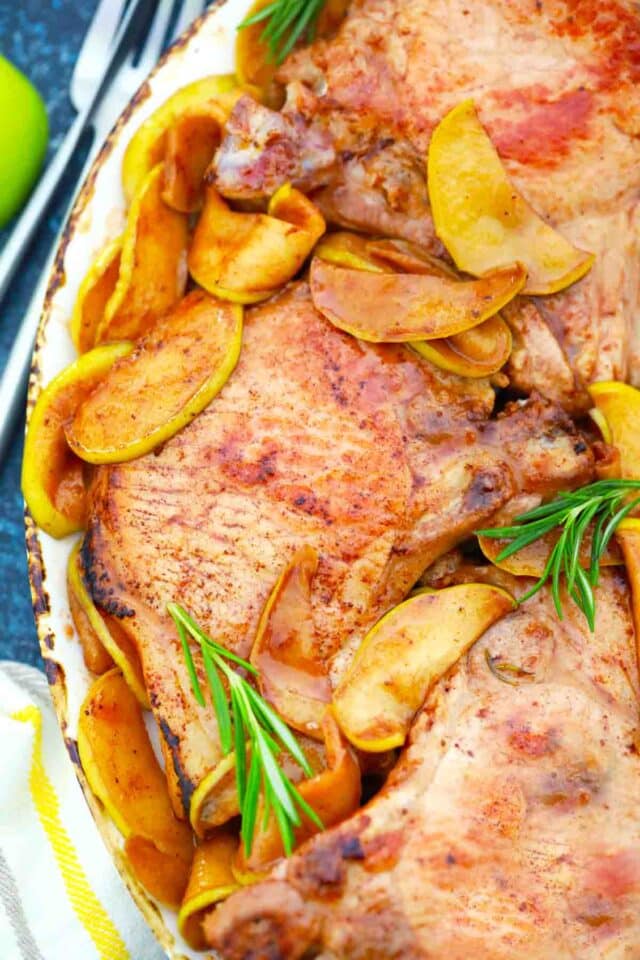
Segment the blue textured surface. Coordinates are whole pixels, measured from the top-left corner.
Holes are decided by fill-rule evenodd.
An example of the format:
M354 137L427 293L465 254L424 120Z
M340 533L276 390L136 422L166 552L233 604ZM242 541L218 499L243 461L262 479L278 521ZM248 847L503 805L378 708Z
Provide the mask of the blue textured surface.
M48 158L52 155L75 115L68 98L68 87L76 56L96 5L96 0L10 0L0 0L0 52L30 77L45 99L50 122L51 136ZM20 423L7 460L0 465L0 582L3 586L3 598L0 604L0 659L9 658L40 665L40 659L30 601L25 554L19 477L24 424ZM60 225L60 221L76 182L83 159L79 156L70 169L46 220L30 248L25 265L0 306L0 367L4 366L9 348ZM6 240L9 229L0 233L0 249Z

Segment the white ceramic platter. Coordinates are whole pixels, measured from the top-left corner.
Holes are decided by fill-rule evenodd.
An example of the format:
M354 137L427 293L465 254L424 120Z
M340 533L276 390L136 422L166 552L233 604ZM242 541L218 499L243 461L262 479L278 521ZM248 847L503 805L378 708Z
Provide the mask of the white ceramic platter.
M60 242L43 309L33 361L28 400L30 410L43 387L76 357L69 333L69 320L81 281L99 250L122 231L126 214L120 175L122 158L127 143L140 124L177 89L203 76L232 73L236 26L246 14L251 0L220 0L174 44L122 114L103 147L79 195ZM59 722L94 818L134 899L170 958L201 958L205 955L191 951L177 933L175 913L158 905L128 871L121 852L122 838L89 790L77 760L76 737L78 712L91 681L75 634L68 606L65 574L68 555L77 537L56 541L38 529L27 512L26 530L30 583L39 639Z

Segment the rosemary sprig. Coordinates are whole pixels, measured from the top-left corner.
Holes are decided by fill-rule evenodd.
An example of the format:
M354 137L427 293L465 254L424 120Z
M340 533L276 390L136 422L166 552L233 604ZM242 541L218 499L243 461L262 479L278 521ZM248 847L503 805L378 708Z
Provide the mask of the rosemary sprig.
M599 581L600 561L618 525L640 502L640 496L630 500L628 491L640 489L640 480L613 479L598 481L571 492L561 494L551 501L516 517L512 525L504 527L478 530L476 534L495 539L508 539L512 541L497 555L496 561L500 562L534 541L557 529L562 532L551 551L540 579L520 599L521 604L536 593L550 579L554 603L559 619L563 618L560 585L561 576L565 575L567 592L585 616L592 632L595 627L595 590ZM585 570L580 563L581 548L588 529L592 527L592 542L589 568Z
M264 797L264 826L272 812L278 826L286 855L290 856L294 845L294 828L301 824L300 811L322 830L323 825L319 817L304 799L277 762L278 756L285 751L297 762L307 776L312 776L312 770L299 744L289 728L272 708L230 664L243 668L250 675L257 676L258 672L253 665L232 653L209 637L180 604L168 603L167 608L175 623L181 643L194 695L201 706L206 704L189 645L189 636L199 645L218 726L222 751L225 756L235 749L237 790L241 817L241 836L247 857L252 851L260 794ZM228 694L223 683L223 678L227 681ZM247 770L247 751L250 757Z
M500 659L491 655L488 649L485 649L485 660L490 671L496 678L505 683L516 686L520 686L520 682L532 682L536 675L531 671Z
M238 29L244 29L254 24L267 21L260 38L269 48L269 59L276 64L281 64L300 38L310 43L315 37L319 15L327 0L275 0L241 22Z

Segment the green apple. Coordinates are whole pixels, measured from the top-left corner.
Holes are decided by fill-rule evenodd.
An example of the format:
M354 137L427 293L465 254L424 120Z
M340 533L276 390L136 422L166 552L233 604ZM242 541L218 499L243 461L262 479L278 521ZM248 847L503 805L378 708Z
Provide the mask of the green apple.
M42 98L30 81L5 58L0 55L0 229L4 226L20 208L26 199L42 166L48 141L48 123L46 111Z

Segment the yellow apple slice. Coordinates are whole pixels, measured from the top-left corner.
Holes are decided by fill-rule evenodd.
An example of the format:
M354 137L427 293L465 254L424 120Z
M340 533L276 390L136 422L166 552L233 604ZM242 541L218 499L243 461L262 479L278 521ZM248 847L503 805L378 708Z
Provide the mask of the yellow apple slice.
M610 442L618 449L620 456L620 476L624 479L640 479L640 390L622 382L614 381L604 381L589 385L588 389L596 410L605 418Z
M239 811L236 778L236 757L233 751L218 762L202 779L192 794L189 815L191 825L196 835L202 838L208 835L212 828L216 828L223 825L238 815ZM298 735L297 739L310 766L315 771L324 766L324 749L320 744L302 735ZM287 754L283 752L280 756L280 762L288 778L294 783L299 783L304 773L296 762ZM250 767L250 747L247 745L246 768Z
M495 148L479 120L472 100L466 100L449 112L434 130L428 152L428 190L436 232L460 270L479 276L517 261L523 264L529 274L523 292L527 294L550 294L563 289L584 276L593 264L594 256L575 247L536 213L511 183Z
M174 816L168 796L166 779L158 763L148 736L141 707L126 683L120 671L116 668L99 677L91 687L80 710L78 730L78 749L81 763L89 785L125 838L136 836L151 841L160 852L175 854L190 863L192 855L192 836L189 827Z
M314 257L311 265L310 286L314 306L337 327L363 340L374 342L408 342L447 337L477 326L495 314L521 290L526 278L525 270L518 264L498 270L478 280L459 281L435 275L380 273L344 268Z
M162 198L164 165L158 163L143 182L130 207L123 236L119 275L115 288L105 307L104 315L96 330L96 342L137 338L145 334L182 296L187 282L186 255L188 232L187 216L168 207Z
M393 272L393 267L389 266L385 267L376 262L373 256L369 251L369 243L364 236L345 231L341 231L325 235L318 243L314 249L314 257L336 265L378 273Z
M235 71L239 83L254 85L259 89L262 101L272 109L280 109L284 100L284 88L274 80L277 67L275 60L270 56L268 45L261 39L265 26L263 20L238 30L235 45ZM271 0L256 0L247 13L247 19L260 12Z
M330 708L325 711L322 726L325 748L325 767L313 777L300 782L297 787L301 796L317 814L325 828L333 826L350 816L358 809L361 797L361 775L359 763L337 724L333 712ZM265 826L259 810L257 821L258 826L254 836L251 854L247 858L243 847L239 847L234 861L234 872L243 877L263 871L265 867L283 855L284 851L281 837L275 820L272 815ZM296 847L319 831L319 827L303 814L301 824L293 831Z
M310 599L311 581L317 569L318 557L314 548L304 547L296 553L277 581L262 613L251 655L251 661L258 670L260 692L273 706L286 723L311 737L322 739L322 720L331 697L331 689L324 664L317 655L318 647Z
M206 188L205 203L195 230L189 254L189 270L195 281L214 295L240 303L251 303L267 298L297 273L315 244L325 230L325 223L319 211L303 194L287 185L282 186L271 199L268 214L235 212L227 206L212 185Z
M438 591L414 595L384 616L364 638L353 660L334 693L334 709L339 725L352 744L365 751L379 752L403 745L414 716L424 702L430 686L446 673L490 625L515 607L515 600L506 590L487 584L471 583L453 586Z
M129 343L117 343L97 348L85 354L60 373L41 393L30 416L24 450L21 481L24 498L36 524L53 537L61 538L84 527L86 508L82 461L70 450L65 437L64 427L73 417L79 405L101 381L115 362L132 351L133 345Z
M421 341L412 343L412 348L440 368L459 375L472 378L488 377L499 371L509 359L512 348L512 337L510 329L501 316L495 315L478 326L453 336L439 340Z
M380 273L401 272L441 276L456 279L457 275L453 269L416 245L405 241L390 239L370 240L360 235L344 231L325 235L315 248L313 255L334 265ZM478 326L447 338L413 342L412 347L422 356L441 369L463 376L477 378L491 376L502 368L509 358L512 347L511 331L503 319L496 315Z
M254 85L259 90L262 102L273 109L279 110L284 100L284 87L274 80L278 65L263 37L266 21L260 20L239 29L236 36L235 55L235 70L239 82ZM314 33L316 37L322 37L334 32L343 18L348 7L349 0L323 0ZM272 4L273 0L256 0L246 13L245 20L249 20L266 7Z
M154 167L164 159L167 133L180 117L193 112L209 116L221 125L225 123L238 98L244 91L238 89L235 77L231 75L203 77L178 90L139 126L128 145L123 158L122 173L123 186L126 199L131 202L145 179Z
M236 756L234 751L220 760L215 767L204 776L192 794L189 815L190 823L196 835L202 838L213 828L223 825L240 813L236 781Z
M73 549L69 557L67 568L67 579L69 598L81 613L97 641L108 654L111 661L121 670L125 680L142 707L146 709L150 708L141 665L137 651L133 643L116 619L98 610L86 586L81 565L81 541Z
M187 887L192 863L179 851L168 852L161 850L151 841L144 837L133 835L126 839L124 847L125 857L136 877L154 898L175 910L179 907Z
M504 539L494 539L478 535L478 542L484 556L496 566L516 576L542 577L550 554L560 534L559 530L557 533L546 534L505 559L498 561L499 554L511 541ZM600 566L610 566L619 565L623 562L620 551L615 542L611 541L600 561ZM580 553L580 563L585 569L589 568L591 560L591 531L587 531L582 541Z
M612 445L612 440L611 431L604 415L601 410L596 407L592 407L589 411L590 418L600 431L602 438L607 444Z
M167 205L180 212L189 213L197 211L202 205L204 190L203 178L221 138L221 128L218 122L210 116L198 114L187 114L177 120L167 132L166 142L162 198Z
M95 345L98 328L103 319L105 308L115 289L119 274L122 245L122 237L118 237L105 246L93 262L79 289L75 303L71 323L71 336L78 353L84 353Z
M67 439L72 450L81 458L92 463L122 462L141 456L171 437L207 406L227 381L239 357L242 335L242 307L213 299L203 291L193 291L139 343L132 354L113 366L96 390L80 406L67 430Z
M86 612L77 598L74 588L70 580L70 576L76 563L81 542L80 540L70 554L67 570L67 591L70 613L82 648L85 665L90 672L99 675L114 667L114 661L98 637L89 620Z
M376 240L366 240L366 252L378 262L384 264L387 269L392 268L402 272L424 274L432 274L456 279L458 275L453 268L443 261L430 254L423 248L408 241L391 238L384 238Z
M202 930L202 921L206 911L216 903L225 899L239 887L232 870L231 864L238 846L238 838L237 833L228 829L220 829L196 846L188 883L178 915L178 929L185 940L194 950L205 950L207 945Z

